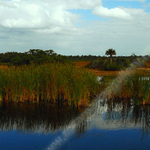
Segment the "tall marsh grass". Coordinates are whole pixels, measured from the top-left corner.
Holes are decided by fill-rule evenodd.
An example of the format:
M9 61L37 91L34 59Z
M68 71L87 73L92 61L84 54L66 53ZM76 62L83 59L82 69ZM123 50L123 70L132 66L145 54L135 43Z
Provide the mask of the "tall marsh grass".
M101 87L106 88L108 87L108 99L130 99L132 98L134 100L135 104L150 104L150 73L141 71L139 71L138 70L131 73L131 74L120 80L122 82L118 82L116 77L110 76L111 77L106 77L102 78L101 83Z
M23 101L21 102L30 101L37 102L42 101L53 102L57 101L60 106L64 101L66 101L71 105L79 106L80 105L84 104L88 104L90 97L91 97L98 93L99 88L99 84L98 84L96 75L94 75L91 71L80 68L76 68L71 64L51 63L53 64L45 64L37 66L34 65L17 67L18 68L12 67L0 69L0 100L11 101Z

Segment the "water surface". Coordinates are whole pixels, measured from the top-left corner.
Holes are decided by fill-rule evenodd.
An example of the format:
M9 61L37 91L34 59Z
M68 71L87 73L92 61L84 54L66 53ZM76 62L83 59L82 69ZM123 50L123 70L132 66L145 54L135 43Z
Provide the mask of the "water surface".
M118 150L122 149L125 150L143 150L147 150L150 145L150 138L149 134L150 128L150 110L149 106L135 106L129 101L121 99L123 100L109 101L105 102L100 100L96 108L93 113L89 115L87 119L79 123L73 122L86 110L84 109L78 109L66 106L62 107L45 103L40 103L40 104L4 102L0 104L0 150L40 150L48 150L52 149L65 150L74 150L78 149L95 150Z

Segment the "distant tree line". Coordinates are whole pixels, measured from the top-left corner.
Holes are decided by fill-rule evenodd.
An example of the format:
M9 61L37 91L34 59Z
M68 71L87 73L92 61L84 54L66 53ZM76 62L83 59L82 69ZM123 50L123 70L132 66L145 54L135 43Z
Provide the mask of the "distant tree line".
M86 67L92 69L97 69L109 71L122 70L130 66L130 64L135 62L139 62L140 63L135 63L137 67L145 67L145 62L144 64L143 57L144 59L145 60L150 61L150 56L146 55L147 56L136 56L133 52L131 56L117 56L113 57L111 56L116 55L116 51L112 48L107 50L106 51L105 55L109 55L109 58L105 56L94 56L90 55L86 56L69 56L67 57L71 60L78 61L90 61L90 65L89 63Z
M9 66L13 65L14 66L28 65L32 63L39 64L51 62L59 62L63 63L68 61L70 60L66 57L68 56L64 56L56 53L52 50L44 50L46 51L39 49L31 49L27 52L21 53L16 52L12 52L0 53L0 62L1 64L5 64Z
M145 62L146 61L150 61L150 56L146 55L147 56L137 56L134 54L133 54L130 56L116 56L112 57L112 55L116 55L116 53L113 49L109 49L105 54L110 56L109 58L104 56L103 57L99 57L96 59L90 62L90 64L86 66L87 68L94 69L98 69L102 70L111 71L122 70L130 66L131 63L135 64L138 67L146 67Z
M150 57L149 55L143 56L138 56L133 53L131 56L111 56L116 54L115 50L111 49L107 50L105 54L106 55L110 55L110 57L105 56L87 55L83 55L79 56L79 55L74 56L70 55L69 56L61 55L56 53L52 50L31 49L28 51L23 53L19 52L12 52L0 53L0 65L5 64L9 66L20 66L25 64L28 65L32 63L39 64L51 62L58 62L62 63L69 62L67 63L81 61L87 61L91 63L87 66L86 67L94 69L109 70L119 70L123 69L127 67L136 60L139 59L139 60L145 58L145 60L150 61Z
M83 61L91 61L89 62L96 60L101 59L99 58L106 59L110 59L106 56L94 55L80 55L82 56L76 55L70 55L68 56L67 56L69 60L76 61L80 61L78 62ZM129 59L132 61L133 61L137 58L142 58L140 59L145 58L147 59L150 58L150 56L148 55L142 56L138 56L134 54L130 55L132 56L113 56L113 61L114 59L114 58Z

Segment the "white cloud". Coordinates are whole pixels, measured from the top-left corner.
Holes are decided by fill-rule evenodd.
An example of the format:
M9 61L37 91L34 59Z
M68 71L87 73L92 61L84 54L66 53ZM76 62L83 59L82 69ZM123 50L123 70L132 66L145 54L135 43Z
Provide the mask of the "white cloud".
M133 16L141 15L145 15L146 14L143 9L139 9L131 8L127 8L121 7L121 9L125 11L127 13Z
M99 5L103 5L102 4L101 0L70 0L66 1L67 3L67 7L70 9L92 9Z
M111 9L106 8L101 6L102 5L101 1L97 0L36 0L6 1L0 0L0 38L1 52L12 51L27 51L32 48L47 49L54 49L57 53L64 54L88 55L91 54L100 55L104 55L106 50L109 48L114 48L118 55L131 55L132 53L139 54L147 53L150 46L149 40L150 38L150 13L146 13L141 9L118 7ZM89 9L93 10L93 13L99 16L115 18L108 21L92 21L80 20L81 16L78 14L73 14L66 10L71 9ZM75 24L80 22L80 27L76 27Z
M78 33L78 36L81 32L81 30L77 28L73 27L75 28L68 28L62 27L64 28L60 27L57 27L56 25L56 27L44 29L40 29L34 30L38 33L42 33L51 34L57 34L62 35L69 34L67 35L72 34L77 35Z
M9 2L7 1L3 1L1 2L0 11L0 25L11 28L46 28L54 26L74 26L74 22L79 19L80 16L75 14L71 14L71 13L63 9L63 5L54 5L52 2L52 5L47 5L47 4L42 2L38 2L34 3L30 1L13 1Z
M122 9L120 8L116 8L118 7L110 9L109 9L105 7L101 6L97 6L99 7L95 7L93 11L93 14L106 17L110 17L122 19L131 19L132 18L130 14L131 13L128 13Z
M49 0L42 0L44 1L38 0L27 0L29 1L24 0L20 1L21 0L14 0L12 1L0 1L0 25L11 28L53 28L51 27L56 26L60 27L61 26L74 27L74 23L77 22L80 17L80 15L73 14L66 10L71 9L91 9L98 5L101 5L101 0L53 0L47 1Z

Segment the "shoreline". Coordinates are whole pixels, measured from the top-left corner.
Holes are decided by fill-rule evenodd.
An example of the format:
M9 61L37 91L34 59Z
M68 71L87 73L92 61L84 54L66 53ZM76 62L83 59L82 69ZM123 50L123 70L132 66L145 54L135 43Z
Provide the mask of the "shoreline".
M99 69L94 69L84 68L90 70L94 73L99 76L116 76L121 72L119 71L123 72L127 72L123 70L117 71L103 71ZM150 67L150 62L148 62L146 63L147 67L139 68L138 69L139 71L143 71L144 73L147 72L145 73L150 73L150 69L149 65ZM83 68L88 64L91 62L74 62L76 67L79 68Z
M119 70L121 71L101 71L97 69L90 69L92 72L99 76L112 76L110 75L117 76L120 72L124 73L123 72L125 73L127 71L121 70L123 71ZM138 68L138 71L142 71L144 73L150 73L150 68Z

